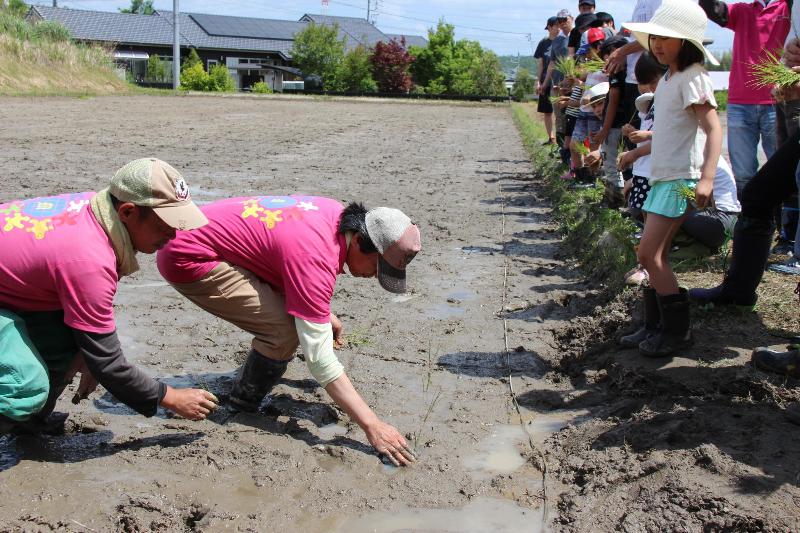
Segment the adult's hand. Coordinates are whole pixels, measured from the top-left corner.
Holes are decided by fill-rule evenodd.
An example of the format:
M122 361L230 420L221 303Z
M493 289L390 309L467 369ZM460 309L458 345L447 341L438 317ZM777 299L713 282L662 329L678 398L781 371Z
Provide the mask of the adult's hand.
M405 439L396 428L379 420L377 420L365 428L366 435L370 443L377 451L390 459L395 466L407 466L416 460L412 451L409 447Z
M636 159L635 154L631 151L625 151L621 156L618 163L618 168L621 172L631 166Z
M598 145L604 143L607 138L610 130L604 127L595 133L590 135L592 144L596 144Z
M592 151L584 157L584 162L587 166L591 167L597 165L601 162L602 158L601 154L599 150Z
M634 143L638 144L646 141L652 139L652 132L648 131L637 130L632 132L628 136L629 140Z
M793 68L793 70L800 72L800 39L794 38L788 42L784 50L783 59L786 65Z
M73 380L76 374L80 372L81 376L78 388L72 399L72 404L77 404L82 400L88 397L91 393L95 391L98 384L98 382L90 372L85 362L82 352L78 352L70 368L65 375L65 382L69 383Z
M332 328L334 340L334 348L338 349L343 347L345 344L345 339L343 333L343 325L336 315L330 312L330 321Z
M213 411L218 407L219 400L213 394L208 391L200 389L175 389L168 386L167 391L161 403L162 406L189 420L203 420Z
M618 48L611 53L607 58L604 71L610 76L613 75L627 67L627 58L621 48Z

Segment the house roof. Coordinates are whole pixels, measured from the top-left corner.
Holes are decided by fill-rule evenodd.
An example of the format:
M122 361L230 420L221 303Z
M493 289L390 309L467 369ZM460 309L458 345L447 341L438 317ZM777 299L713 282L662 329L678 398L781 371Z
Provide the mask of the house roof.
M390 39L394 39L399 42L403 39L405 39L406 47L414 46L423 47L423 48L428 46L428 40L421 36L415 35L393 34L386 34Z
M57 21L64 25L75 39L82 40L161 45L170 45L173 41L173 30L171 22L159 17L143 15L109 12L89 11L43 6L33 6L30 8L39 14L45 21ZM181 45L188 45L188 41L182 40Z
M357 18L307 14L298 21L291 21L180 12L179 17L180 45L202 49L237 50L245 51L278 53L289 59L295 34L303 29L311 22L331 26L338 23L340 38L344 39L348 50L361 44L373 46L380 41L387 41L393 37L384 33L364 19ZM43 20L60 22L69 30L73 37L79 40L131 44L171 46L173 42L173 11L157 10L154 15L143 15L42 6L32 6L31 11L37 13ZM428 41L418 36L405 36L408 45L426 46Z
M329 26L338 25L340 37L344 38L348 48L354 47L360 44L368 46L374 46L377 42L389 40L387 35L363 18L334 16L311 14L306 14L299 20Z

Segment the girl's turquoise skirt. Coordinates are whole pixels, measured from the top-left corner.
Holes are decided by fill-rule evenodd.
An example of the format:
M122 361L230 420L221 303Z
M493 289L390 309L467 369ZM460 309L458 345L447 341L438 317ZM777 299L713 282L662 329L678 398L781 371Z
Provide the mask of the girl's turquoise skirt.
M659 181L653 184L643 205L642 210L648 213L657 214L665 217L676 218L683 216L686 212L689 205L689 200L679 192L681 188L687 187L694 190L697 184L697 180L677 179L679 180Z

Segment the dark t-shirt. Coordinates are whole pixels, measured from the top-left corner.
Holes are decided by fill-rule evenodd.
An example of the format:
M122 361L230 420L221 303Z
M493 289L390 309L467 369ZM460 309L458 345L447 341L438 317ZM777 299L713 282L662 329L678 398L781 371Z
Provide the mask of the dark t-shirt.
M558 58L567 56L568 52L567 47L567 38L560 34L552 41L552 44L550 50L550 61L556 61ZM553 71L552 78L554 84L558 84L564 78L559 71Z
M573 28L569 35L568 46L577 50L580 47L582 34L579 29Z
M543 38L538 44L534 54L534 58L543 60L541 71L539 73L539 81L542 82L545 78L550 60L551 52L552 40L548 38Z
M626 70L621 70L609 78L610 89L618 89L620 95L617 108L612 125L612 128L620 128L630 120L632 112L632 110L628 109L628 103L625 98L626 86ZM606 111L610 100L607 98L605 107Z

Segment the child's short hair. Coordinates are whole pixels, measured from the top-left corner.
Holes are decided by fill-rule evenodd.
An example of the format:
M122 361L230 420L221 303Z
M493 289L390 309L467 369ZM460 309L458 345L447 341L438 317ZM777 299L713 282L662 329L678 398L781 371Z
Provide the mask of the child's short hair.
M596 19L591 25L591 27L603 27L603 25L608 24L615 28L614 20L612 15L606 12L595 12Z
M677 66L679 71L682 71L694 64L699 62L702 66L705 62L705 54L696 46L687 40L683 40L683 43L677 59Z
M642 84L650 84L664 74L666 67L657 62L653 55L648 51L644 51L635 65L634 72L637 81Z
M600 53L601 57L611 54L613 51L626 45L628 42L626 38L620 35L616 35L604 40L602 45L600 48Z

